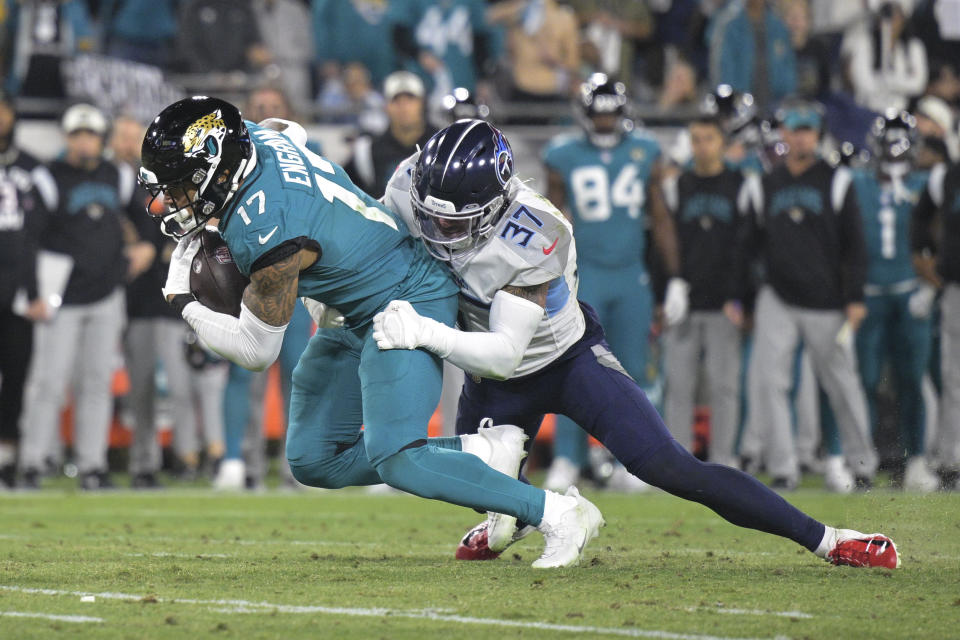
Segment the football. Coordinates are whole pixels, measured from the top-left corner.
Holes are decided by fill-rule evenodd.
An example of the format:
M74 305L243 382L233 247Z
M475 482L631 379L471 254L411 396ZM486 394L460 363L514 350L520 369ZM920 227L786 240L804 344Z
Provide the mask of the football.
M205 306L217 312L239 317L243 292L250 280L239 271L227 246L221 235L214 229L204 229L200 231L200 248L193 260L190 277L190 292Z

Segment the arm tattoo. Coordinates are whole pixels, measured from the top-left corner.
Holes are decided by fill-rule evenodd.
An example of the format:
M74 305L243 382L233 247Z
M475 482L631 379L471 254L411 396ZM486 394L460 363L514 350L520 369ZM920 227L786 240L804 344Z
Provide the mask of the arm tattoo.
M542 307L546 307L546 300L549 287L549 283L542 283L544 284L529 287L507 286L503 288L505 292L530 301Z
M290 321L297 298L298 281L301 261L299 253L257 270L251 274L251 281L243 295L243 302L254 315L267 324L274 326L282 326Z

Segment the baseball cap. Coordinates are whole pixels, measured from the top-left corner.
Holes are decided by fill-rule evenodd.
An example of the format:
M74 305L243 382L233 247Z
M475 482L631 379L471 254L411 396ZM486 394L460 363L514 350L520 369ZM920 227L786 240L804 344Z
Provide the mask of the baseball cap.
M778 114L782 125L787 129L792 130L796 130L804 128L816 129L820 129L822 125L822 117L818 109L809 105L797 105L784 108L781 114Z
M107 120L103 113L95 107L89 104L82 103L71 106L64 114L62 120L62 126L64 133L68 135L81 130L90 131L99 135L105 135L107 128Z
M923 97L918 101L915 113L923 116L933 121L947 133L951 132L953 128L954 119L949 106L945 101L938 97L932 95Z
M424 97L424 86L422 81L416 74L406 71L397 71L388 75L384 82L384 95L387 101L393 100L397 95L404 94L408 94L420 98Z

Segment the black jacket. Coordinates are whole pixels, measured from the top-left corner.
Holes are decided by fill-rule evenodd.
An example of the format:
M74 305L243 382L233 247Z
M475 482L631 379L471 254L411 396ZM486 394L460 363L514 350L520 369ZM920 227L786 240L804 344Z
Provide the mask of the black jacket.
M55 192L52 178L46 168L30 155L12 147L7 152L0 154L0 309L9 308L18 289L25 288L29 300L37 298L36 257L40 234L46 223L47 207L52 205Z
M129 168L120 168L105 159L91 171L74 167L61 160L57 160L49 165L57 190L57 204L42 235L41 246L52 251L68 254L74 259L74 266L63 297L63 304L84 304L102 300L125 281L127 262L123 249L126 243L138 239L134 215L145 219L141 202L134 202L134 176Z
M960 284L960 164L936 166L931 172L927 186L912 213L911 245L914 252L928 251L938 257L938 270L944 279L949 282ZM939 237L935 237L936 218L939 212Z
M748 250L760 257L765 280L787 304L809 309L838 310L851 302L862 301L867 267L867 260L861 218L848 169L834 167L820 160L799 176L793 176L783 164L761 179L751 177L750 200L756 215L751 217L751 228L748 234Z
M689 170L681 174L675 182L665 185L664 194L675 221L681 259L681 277L690 284L689 302L692 311L719 311L727 301L743 299L745 294L745 256L739 244L743 235L740 229L747 221L750 211L744 191L745 178L741 172L728 168L716 176L701 177Z
M378 136L362 136L355 141L353 156L344 168L353 182L367 193L375 198L379 198L384 194L386 186L396 167L406 158L416 152L418 147L422 149L437 130L428 127L422 136L412 145L406 146L397 141L389 130Z

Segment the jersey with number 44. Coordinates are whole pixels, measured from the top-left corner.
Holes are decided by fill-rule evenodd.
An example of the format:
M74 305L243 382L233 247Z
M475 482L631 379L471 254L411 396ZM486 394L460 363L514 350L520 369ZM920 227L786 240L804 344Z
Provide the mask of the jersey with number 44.
M867 283L871 285L886 286L916 279L910 246L910 216L926 185L929 173L925 172L912 172L903 177L899 189L889 180L880 181L875 170L859 169L852 171L853 183L863 222L864 234L868 255Z
M227 206L219 227L240 271L247 275L276 258L306 247L320 253L317 262L300 274L298 294L336 308L343 315L348 326L361 326L393 299L401 298L413 302L431 300L457 294L456 286L444 268L433 260L419 242L410 236L404 223L352 183L341 167L306 149L283 133L247 122L254 149L255 165Z
M645 222L643 218L646 188L654 165L660 156L660 147L652 137L638 132L627 134L616 147L607 149L594 146L582 132L558 136L545 149L543 159L547 167L561 176L565 185L567 209L573 218L581 262L608 267L620 267L643 262L645 247Z
M549 201L514 177L508 184L508 205L488 239L477 248L458 253L448 265L460 287L460 325L465 331L490 332L489 314L494 294L505 287L532 287L549 283L544 315L513 377L530 374L548 365L582 337L585 329L585 319L577 301L578 281L576 261L577 251L570 223ZM384 198L385 204L405 221L413 235L419 235L410 199L411 174L420 153L415 153L399 165L388 184Z

